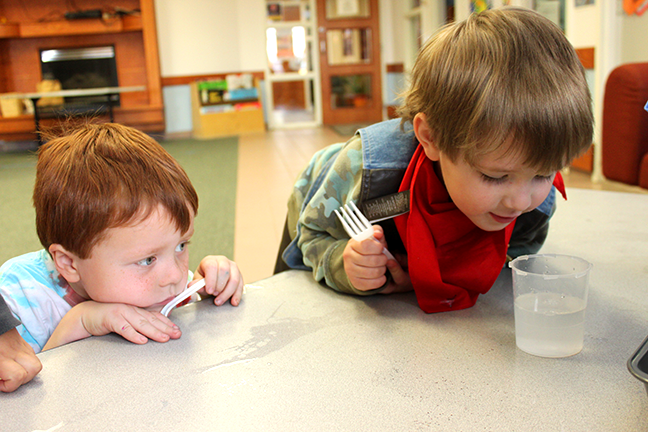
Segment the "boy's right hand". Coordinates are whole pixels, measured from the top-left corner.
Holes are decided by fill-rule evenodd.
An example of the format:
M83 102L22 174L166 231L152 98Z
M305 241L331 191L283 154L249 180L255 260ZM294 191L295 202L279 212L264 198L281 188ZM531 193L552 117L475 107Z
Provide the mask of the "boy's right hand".
M98 336L113 332L136 344L145 344L149 339L159 342L166 342L170 339L177 339L181 336L181 332L175 324L159 312L153 312L130 305L102 303L90 301L81 304L87 304L89 310L82 320L84 328L92 335Z
M181 335L181 330L166 317L159 312L152 312L130 305L86 301L75 306L64 316L45 346L43 350L48 349L88 337L92 335L99 336L114 332L135 344L145 344L149 339L159 342L166 342L172 339L178 339Z
M388 259L383 253L383 248L387 247L382 228L378 225L374 225L374 239L370 238L361 242L351 239L347 242L343 255L344 267L348 278L353 287L360 291L367 291L379 288L387 282L386 272L388 268L392 276L392 281L381 293L386 294L396 292L410 291L412 287L408 272L396 261Z

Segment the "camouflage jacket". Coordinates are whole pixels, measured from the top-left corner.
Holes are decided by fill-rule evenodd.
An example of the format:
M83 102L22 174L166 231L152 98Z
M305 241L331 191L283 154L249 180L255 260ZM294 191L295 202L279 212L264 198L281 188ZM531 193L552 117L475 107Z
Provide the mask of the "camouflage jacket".
M315 279L338 291L364 295L376 294L385 287L370 291L358 291L350 283L344 270L342 254L349 238L333 211L352 200L362 209L363 202L397 192L405 172L418 143L409 122L402 131L399 119L379 123L360 130L348 142L331 145L317 152L308 165L300 174L295 184L288 204L287 227L292 241L282 254L282 258L290 268L312 270ZM537 209L518 217L509 247L509 256L538 252L545 239L548 231L548 221L555 208L555 192L553 188L548 197ZM383 227L390 250L403 247L392 219L380 223Z

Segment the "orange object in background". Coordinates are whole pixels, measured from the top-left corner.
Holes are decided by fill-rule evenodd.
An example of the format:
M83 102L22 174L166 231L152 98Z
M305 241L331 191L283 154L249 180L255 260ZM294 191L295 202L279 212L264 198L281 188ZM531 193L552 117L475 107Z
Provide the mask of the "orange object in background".
M639 16L643 14L648 8L648 0L623 0L623 8L626 14L630 15L635 14Z

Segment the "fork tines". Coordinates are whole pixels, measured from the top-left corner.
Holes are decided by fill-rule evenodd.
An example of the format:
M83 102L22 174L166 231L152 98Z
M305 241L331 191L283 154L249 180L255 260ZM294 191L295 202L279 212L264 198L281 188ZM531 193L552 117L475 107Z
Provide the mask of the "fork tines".
M343 225L344 228L351 237L359 236L364 232L371 229L371 225L354 203L351 200L349 203L343 206L339 210L334 210Z

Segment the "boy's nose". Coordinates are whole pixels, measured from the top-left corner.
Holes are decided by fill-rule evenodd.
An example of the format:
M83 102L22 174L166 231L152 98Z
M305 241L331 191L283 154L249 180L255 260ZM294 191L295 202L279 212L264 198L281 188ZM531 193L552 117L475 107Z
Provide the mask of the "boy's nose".
M168 265L161 281L160 281L162 286L177 285L187 281L188 275L186 268L185 268L180 261L174 260Z
M523 186L519 186L514 188L508 192L503 200L503 204L509 209L513 210L516 212L524 212L529 209L532 201L532 197L531 190L527 187Z

